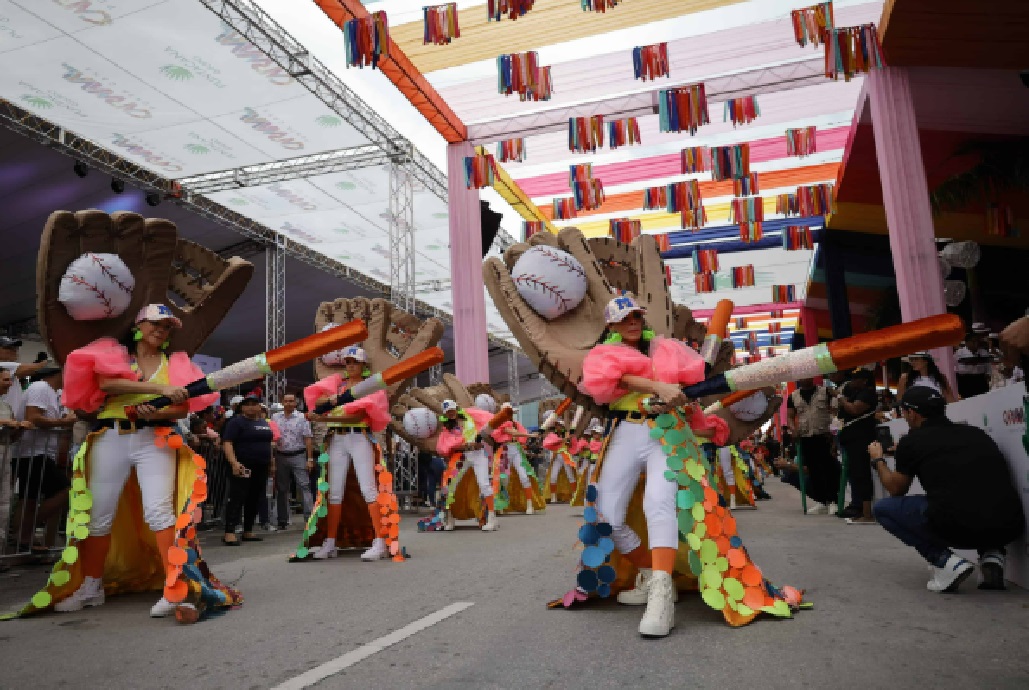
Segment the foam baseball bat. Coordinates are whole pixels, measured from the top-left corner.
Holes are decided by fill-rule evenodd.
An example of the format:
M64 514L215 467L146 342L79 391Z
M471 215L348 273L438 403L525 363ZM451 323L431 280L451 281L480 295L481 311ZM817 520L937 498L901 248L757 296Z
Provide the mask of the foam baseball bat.
M556 409L551 412L541 426L541 430L548 430L555 425L559 418L564 415L572 403L572 398L565 398L558 406Z
M322 403L315 408L314 413L319 415L329 411L338 406L349 403L366 396L385 389L394 384L412 377L444 361L444 351L437 346L423 351L396 364L350 387L338 396L335 404L328 402Z
M577 429L581 421L584 412L584 408L582 406L578 406L575 413L571 424L570 429L573 430Z
M732 405L743 400L757 392L756 390L741 390L732 393L722 398L711 405L704 410L704 415L711 415L722 409L727 409Z
M501 408L484 427L479 430L478 435L479 442L483 442L492 443L492 434L501 426L505 423L513 419L513 407L507 406L502 406Z
M718 302L708 324L707 333L701 346L700 353L705 362L705 371L709 372L717 359L734 306L731 300L723 299Z
M751 391L776 384L824 375L861 366L868 363L902 356L912 352L956 345L964 338L965 329L962 320L954 314L942 314L810 347L729 370L696 384L682 388L684 393L692 399L740 391Z
M327 353L362 341L369 336L364 320L356 319L345 324L314 334L272 350L247 358L190 383L185 387L191 398L211 393L238 385L302 363ZM158 408L169 407L173 402L166 396L161 396L145 403ZM129 419L136 418L138 405L124 407Z

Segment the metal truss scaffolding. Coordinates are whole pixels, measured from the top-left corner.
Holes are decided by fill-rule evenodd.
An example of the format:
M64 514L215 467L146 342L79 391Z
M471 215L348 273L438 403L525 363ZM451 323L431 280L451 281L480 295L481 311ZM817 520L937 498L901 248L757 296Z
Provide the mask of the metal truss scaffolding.
M519 353L513 350L507 352L508 362L508 392L510 396L512 405L516 406L520 404L520 384L518 370L518 359Z
M266 271L266 351L286 345L285 322L285 265L286 249L289 243L288 239L280 236L265 245ZM285 392L285 371L277 371L265 377L265 384L267 403L280 402Z
M393 304L408 312L412 312L416 297L415 270L414 181L403 160L392 161L389 170L389 243L390 267L390 298Z

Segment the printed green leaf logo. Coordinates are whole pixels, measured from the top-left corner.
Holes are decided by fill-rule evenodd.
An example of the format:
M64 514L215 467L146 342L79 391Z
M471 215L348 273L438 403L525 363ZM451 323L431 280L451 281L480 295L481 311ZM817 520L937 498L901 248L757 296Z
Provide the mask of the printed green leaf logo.
M232 198L228 200L229 204L240 206L247 205L248 203L246 199L240 198Z
M336 188L341 190L348 191L354 190L358 187L355 183L348 181L341 181L335 184Z
M35 108L44 109L49 109L55 106L52 101L42 97L31 95L22 95L22 101Z
M346 261L351 259L351 256L347 254L338 254L336 258L339 260Z
M438 250L442 249L441 245L435 244L428 244L430 245L426 245L426 249L431 250Z
M342 118L334 115L324 115L316 118L316 123L322 127L331 128L337 127L343 124Z
M187 81L192 79L194 75L191 71L184 67L177 65L164 65L160 69L161 74L167 78L177 81Z
M209 153L210 149L204 145L191 143L184 146L185 150L193 154L201 155Z
M438 212L432 214L433 219L434 218L438 218L440 219L449 217L449 214L446 212Z

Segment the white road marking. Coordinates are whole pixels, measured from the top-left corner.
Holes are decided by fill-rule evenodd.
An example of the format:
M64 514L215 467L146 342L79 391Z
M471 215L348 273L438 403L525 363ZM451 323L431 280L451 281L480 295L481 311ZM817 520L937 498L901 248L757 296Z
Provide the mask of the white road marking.
M389 647L464 610L472 606L474 602L457 602L415 621L389 634L372 641L310 670L273 688L273 690L302 690L355 664Z

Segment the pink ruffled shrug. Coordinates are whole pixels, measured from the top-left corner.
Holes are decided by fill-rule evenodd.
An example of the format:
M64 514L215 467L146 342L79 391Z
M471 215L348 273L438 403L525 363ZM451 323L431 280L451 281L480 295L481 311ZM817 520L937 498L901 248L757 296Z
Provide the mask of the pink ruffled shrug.
M589 448L592 454L599 454L603 447L603 441L589 441Z
M450 456L456 447L466 443L462 424L459 415L459 423L455 429L451 431L442 426L437 441L437 452L441 457L446 458ZM482 430L491 420L494 414L470 407L463 410L472 420L477 430Z
M90 413L98 411L108 395L100 389L101 381L107 379L139 380L139 373L133 370L128 350L114 338L100 338L68 354L65 364L62 397L62 404L69 409ZM168 374L170 386L184 386L205 376L203 371L191 361L185 352L176 352L168 355ZM190 412L198 412L218 402L220 394L213 393L189 399L188 404Z
M502 424L491 436L497 443L506 444L516 440L511 434L512 430L522 435L527 434L526 427L515 421L509 421Z
M371 431L376 433L385 429L391 419L388 398L385 391L381 390L342 406L343 413L352 416L363 415ZM349 384L340 374L334 374L304 388L303 393L308 409L313 411L319 399L337 395L346 390Z
M659 337L650 342L649 357L635 348L619 345L597 345L590 350L583 363L583 378L578 387L580 391L592 397L597 403L608 404L631 392L621 386L621 378L625 375L634 375L672 384L689 385L702 381L705 376L705 362L697 352L683 343L672 339ZM724 445L729 435L728 424L718 416L704 414L695 408L689 423L694 432L714 429L715 433L711 440L717 445Z

